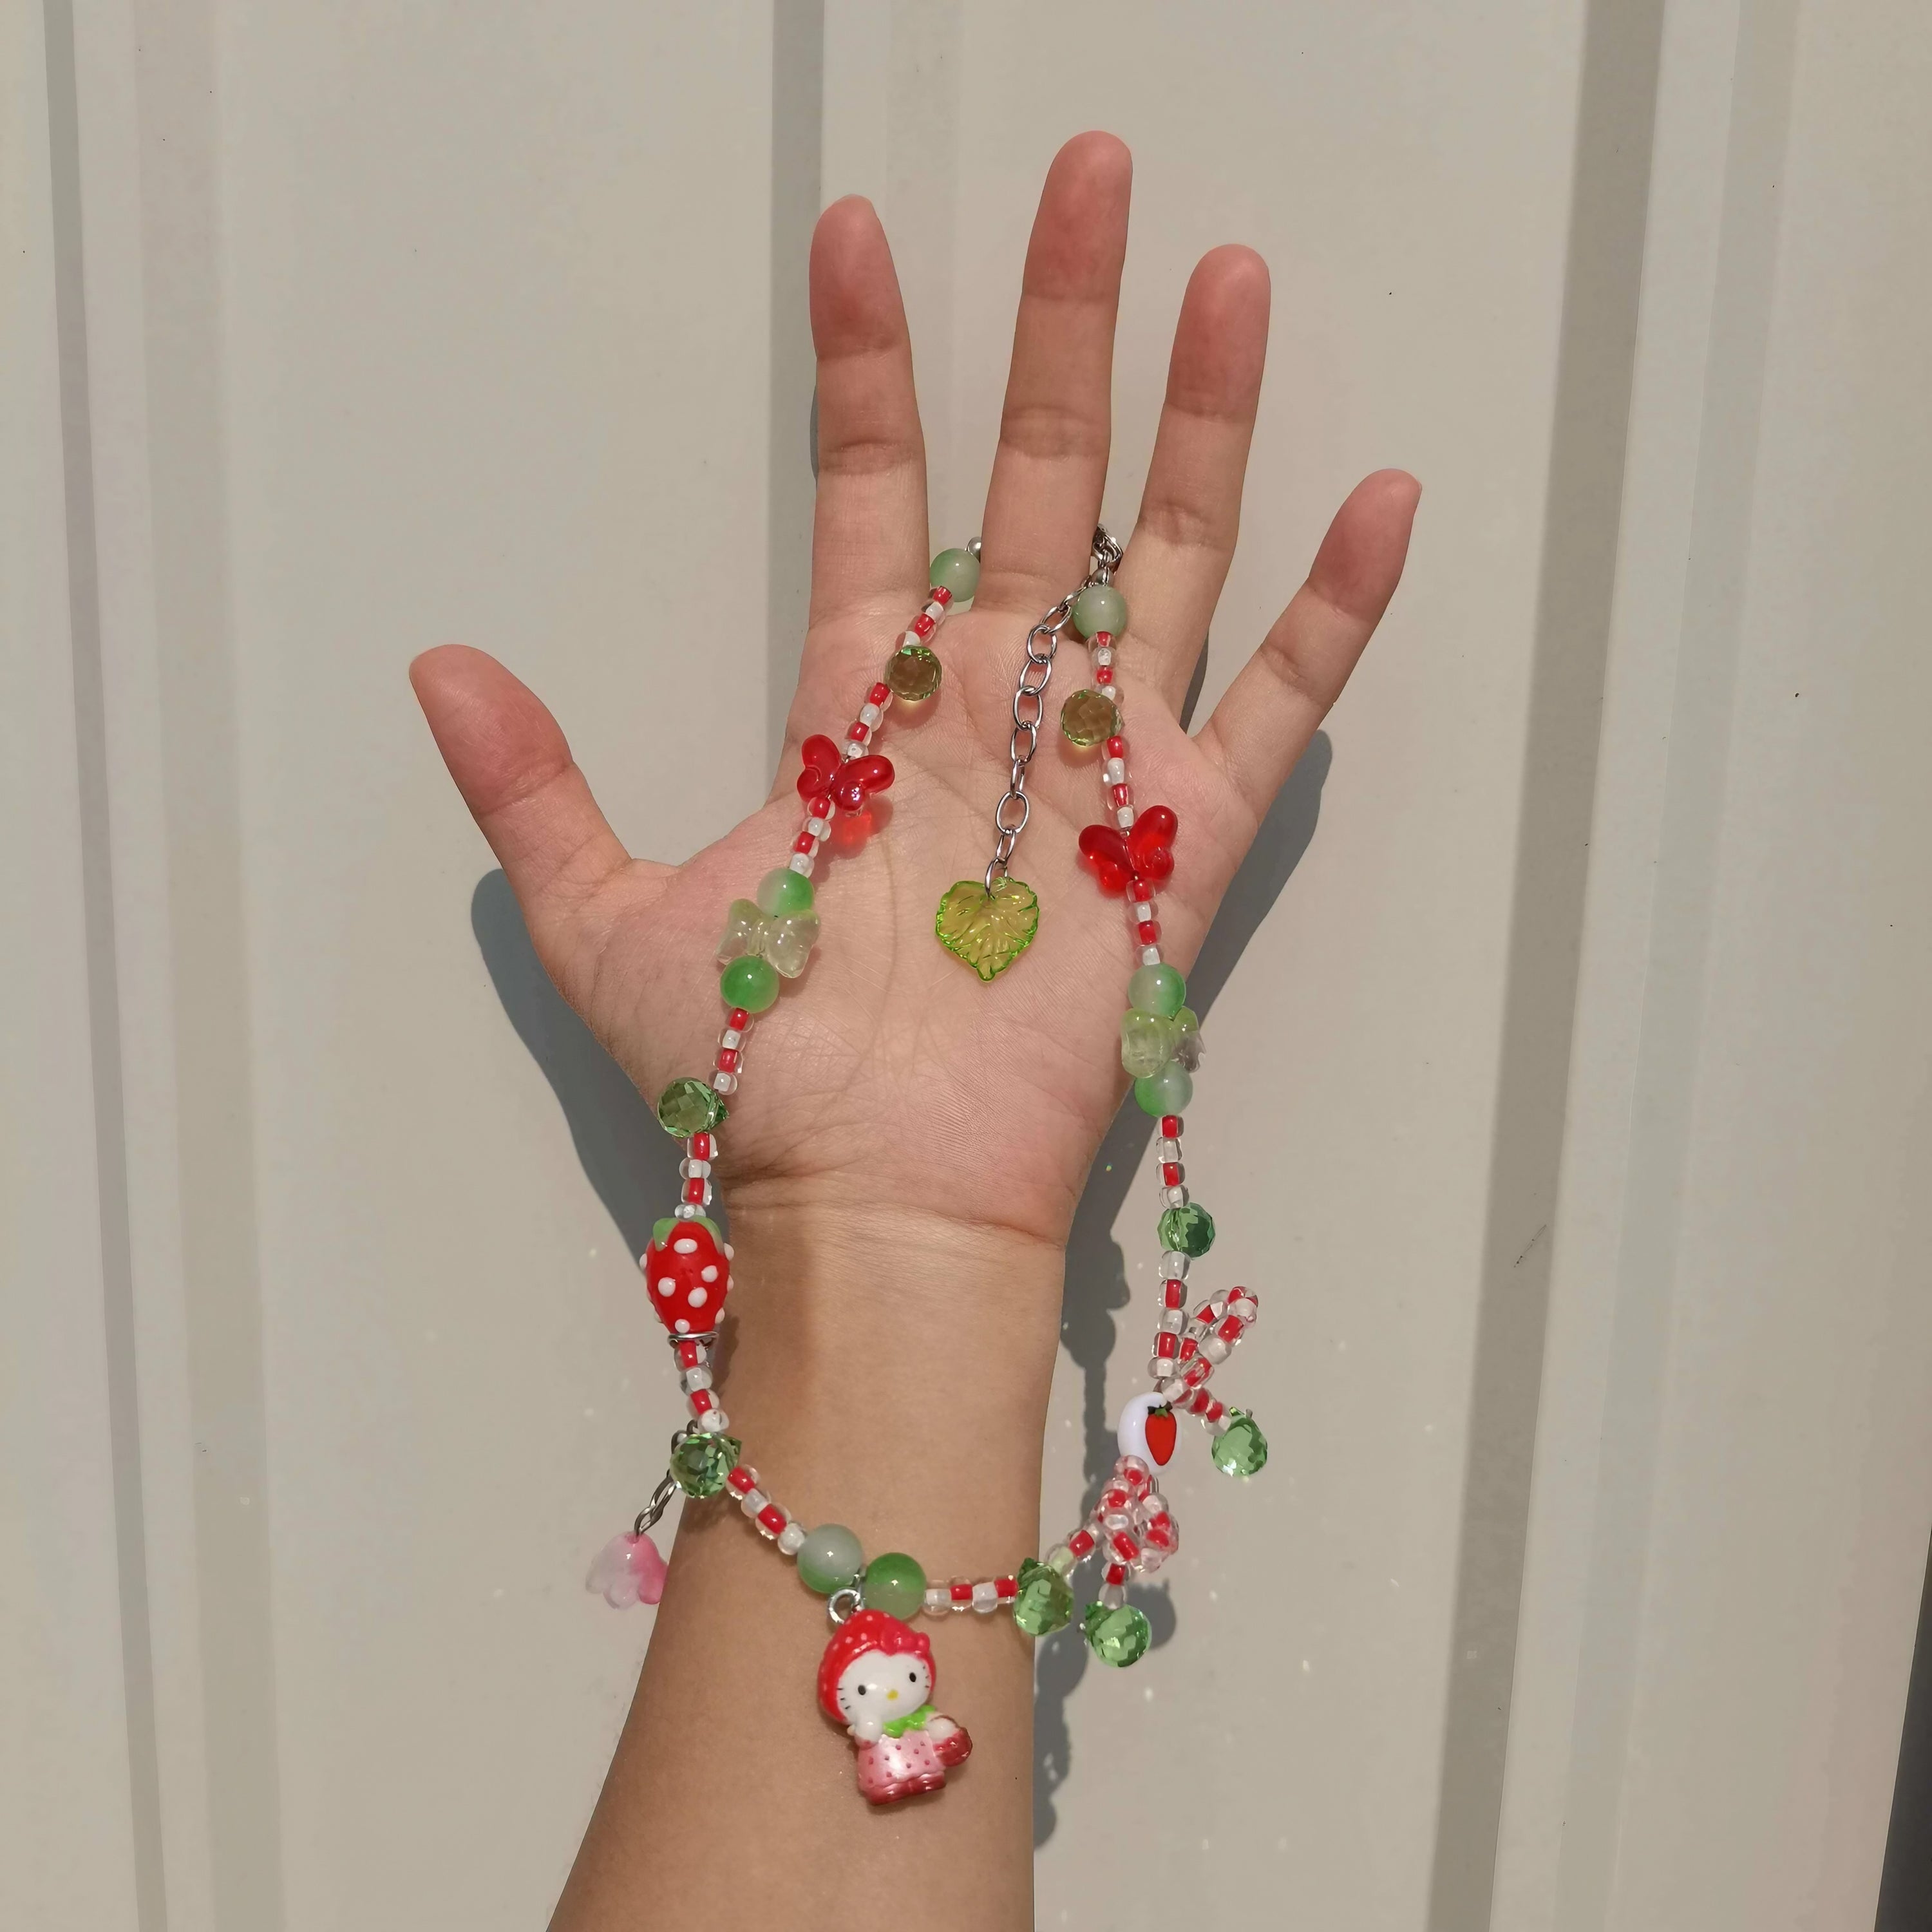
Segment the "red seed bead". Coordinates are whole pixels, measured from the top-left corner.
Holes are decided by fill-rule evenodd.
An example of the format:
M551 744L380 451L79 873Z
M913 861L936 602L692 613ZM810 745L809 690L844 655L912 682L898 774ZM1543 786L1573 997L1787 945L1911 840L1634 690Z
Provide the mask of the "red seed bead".
M937 628L935 620L922 610L913 618L908 628L922 641L931 638Z
M1114 674L1112 665L1100 665L1096 667L1094 674L1096 684L1102 687L1113 683Z
M1182 1184L1182 1166L1178 1162L1166 1162L1160 1164L1161 1184L1166 1186L1173 1186Z
M707 1131L701 1131L690 1136L690 1156L695 1160L709 1160L713 1158L716 1150L716 1142L713 1136Z
M793 849L796 853L810 856L815 854L818 842L814 836L808 832L801 832L794 840Z
M688 1406L694 1415L701 1416L716 1406L715 1399L709 1389L700 1389L690 1391L687 1397Z
M1094 632L1088 640L1089 646L1097 648L1111 646L1114 641L1114 634L1104 631Z
M871 728L860 721L855 720L848 727L845 735L848 740L863 746L868 741L871 734Z
M1108 1565L1104 1574L1104 1580L1108 1585L1118 1586L1124 1585L1127 1580L1128 1570L1124 1564L1115 1563Z
M1160 1133L1162 1138L1178 1139L1183 1132L1183 1117L1170 1115L1161 1117L1160 1123ZM739 1023L734 1018L733 1024Z
M687 1180L684 1185L682 1197L686 1203L701 1206L705 1204L706 1181L700 1177Z
M1066 1545L1069 1552L1078 1559L1082 1559L1092 1552L1096 1546L1096 1539L1090 1530L1084 1527L1067 1538Z
M1115 1556L1123 1562L1131 1562L1139 1552L1139 1547L1135 1540L1124 1532L1114 1532L1110 1540L1110 1546Z
M1156 1354L1164 1358L1172 1359L1177 1353L1179 1337L1171 1333L1163 1330L1156 1337ZM1171 1301L1169 1306L1178 1305Z
M966 1579L951 1581L948 1586L950 1600L955 1603L970 1603L972 1598L973 1583Z
M676 1355L678 1366L682 1370L704 1366L704 1345L694 1340L681 1339L676 1344Z
M1117 807L1126 807L1130 802L1131 795L1130 785L1124 782L1109 788L1109 796L1112 803Z
M757 1474L755 1470L740 1463L728 1473L725 1480L728 1486L740 1496L744 1496L757 1486Z
M833 808L833 802L829 794L816 794L807 801L808 817L829 820Z
M757 1520L760 1526L775 1538L787 1527L788 1520L784 1511L776 1504L767 1504L758 1512Z
M1128 754L1128 745L1125 737L1115 735L1106 740L1104 746L1104 755L1109 758L1125 758Z
M1173 1310L1180 1310L1184 1306L1185 1283L1170 1278L1165 1285L1164 1306ZM1178 1341L1178 1337L1164 1336L1164 1340Z
M1143 946L1155 945L1160 941L1161 928L1157 920L1150 920L1138 922L1136 928L1138 942Z
M998 1599L1002 1601L1009 1601L1016 1598L1018 1589L1016 1576L1008 1576L995 1579L995 1588Z
M735 1007L731 1009L728 1016L728 1025L731 1028L742 1032L749 1028L752 1016L747 1010Z
M953 594L949 589L940 586L932 586L928 588L928 601L938 602L943 606L949 606L952 600Z
M721 1048L716 1054L716 1066L718 1071L734 1072L737 1070L740 1057L740 1049Z
M869 689L867 702L883 708L890 702L892 694L888 686L883 682L877 682Z

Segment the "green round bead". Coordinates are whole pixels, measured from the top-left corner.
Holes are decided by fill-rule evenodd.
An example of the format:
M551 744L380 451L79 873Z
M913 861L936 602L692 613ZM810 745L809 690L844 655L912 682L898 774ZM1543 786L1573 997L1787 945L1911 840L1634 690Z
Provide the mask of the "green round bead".
M808 1532L795 1554L800 1579L813 1592L826 1596L855 1585L865 1563L862 1546L854 1533L842 1525L826 1523Z
M1151 1643L1151 1628L1144 1612L1127 1604L1108 1610L1097 1603L1088 1606L1084 1619L1084 1635L1092 1652L1102 1663L1117 1668L1127 1667L1144 1655Z
M862 1589L866 1607L878 1609L903 1621L914 1617L922 1606L926 1586L926 1574L917 1561L904 1552L892 1552L875 1557L866 1568Z
M1109 584L1090 585L1079 592L1075 601L1071 614L1073 624L1083 637L1089 638L1104 631L1117 638L1125 634L1128 622L1128 611L1125 598L1116 587Z
M1064 1576L1047 1564L1030 1558L1022 1562L1017 1575L1018 1589L1012 1605L1013 1622L1024 1635L1037 1639L1053 1634L1070 1622L1073 1606L1073 1592Z
M1203 1208L1192 1204L1167 1209L1159 1218L1158 1234L1165 1250L1198 1258L1205 1254L1213 1245L1216 1232L1212 1216Z
M815 896L811 882L800 874L784 867L769 872L760 881L755 897L760 911L770 916L795 916L812 911Z
M714 1130L725 1118L727 1109L723 1097L702 1080L686 1076L672 1082L662 1093L656 1109L659 1123L668 1132L680 1138Z
M1180 1037L1176 1021L1136 1008L1124 1014L1120 1024L1120 1057L1123 1069L1136 1080L1155 1075L1173 1058Z
M1210 1453L1217 1468L1228 1475L1245 1478L1258 1472L1267 1463L1268 1448L1265 1437L1250 1413L1233 1409L1228 1426L1213 1438Z
M1060 714L1060 728L1064 736L1078 748L1089 748L1120 732L1121 720L1117 705L1104 692L1084 688L1072 694L1064 703Z
M1178 1016L1186 1001L1186 981L1177 969L1164 964L1144 965L1137 969L1130 979L1127 992L1130 1006L1171 1018Z
M968 601L974 596L980 572L980 560L968 549L956 548L943 550L933 558L929 575L930 585L947 590L956 601Z
M1171 1060L1153 1076L1136 1079L1132 1088L1136 1103L1148 1114L1156 1117L1184 1112L1192 1099L1192 1078L1178 1060Z
M732 961L724 970L720 980L720 995L727 1007L739 1007L753 1013L763 1012L775 1003L779 991L779 977L775 968L764 958L746 955Z
M740 1441L729 1436L697 1433L686 1438L674 1450L670 1459L670 1472L680 1489L694 1499L714 1496L724 1488L727 1476L736 1465L742 1452Z

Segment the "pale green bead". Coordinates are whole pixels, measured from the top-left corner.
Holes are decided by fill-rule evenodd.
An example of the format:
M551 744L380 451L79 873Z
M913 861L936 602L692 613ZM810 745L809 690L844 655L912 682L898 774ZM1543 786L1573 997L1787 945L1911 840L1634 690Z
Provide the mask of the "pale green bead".
M1164 964L1144 965L1136 970L1129 982L1128 997L1130 1006L1170 1018L1178 1016L1186 1001L1186 982L1178 970Z
M1210 1454L1217 1468L1228 1475L1246 1478L1259 1472L1268 1460L1268 1448L1264 1436L1250 1414L1239 1409L1231 1411L1228 1426L1213 1440Z
M1118 638L1124 634L1127 627L1128 612L1125 598L1116 587L1109 584L1090 585L1079 592L1075 601L1071 614L1073 625L1083 637L1090 638L1103 631Z
M738 958L758 954L764 916L754 901L740 898L731 902L728 911L727 924L718 944L716 956L719 965L727 965Z
M812 910L812 881L800 872L794 872L789 866L779 866L758 880L758 910L770 919Z
M847 1527L836 1523L819 1526L807 1533L796 1553L796 1560L800 1580L816 1593L827 1596L855 1584L865 1563L862 1546L856 1535Z
M943 550L932 559L928 581L932 586L947 590L956 602L968 601L974 596L980 572L980 560L967 549L955 548Z
M686 1138L698 1132L714 1130L725 1117L726 1105L723 1098L702 1080L688 1076L672 1082L662 1093L656 1109L659 1122L667 1132L678 1138Z
M769 918L765 921L759 950L780 975L786 978L797 978L804 970L820 934L820 921L814 914L807 914L795 916Z
M1052 1634L1070 1622L1073 1609L1073 1592L1064 1576L1053 1567L1029 1558L1022 1562L1017 1574L1018 1592L1012 1602L1012 1612L1015 1624L1024 1634L1037 1639Z
M1192 1099L1192 1078L1178 1060L1171 1060L1154 1075L1136 1079L1132 1085L1135 1099L1143 1111L1154 1117L1183 1113Z
M1158 1014L1132 1008L1121 1016L1120 1056L1124 1070L1136 1080L1154 1075L1173 1058L1180 1034L1176 1021Z
M922 1606L926 1586L926 1574L916 1559L903 1552L890 1552L873 1559L866 1569L862 1592L866 1608L880 1610L903 1621L913 1618Z

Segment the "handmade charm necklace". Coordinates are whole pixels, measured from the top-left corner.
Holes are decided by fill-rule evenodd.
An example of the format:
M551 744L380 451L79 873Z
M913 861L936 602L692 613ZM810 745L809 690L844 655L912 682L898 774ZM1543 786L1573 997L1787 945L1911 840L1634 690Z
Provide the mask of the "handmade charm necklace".
M1128 611L1111 578L1122 553L1097 530L1088 577L1030 629L1014 697L1010 786L996 808L994 854L982 878L958 881L941 898L935 928L941 943L988 983L1020 956L1038 930L1038 898L1008 870L1032 808L1025 788L1058 645L1070 623L1090 646L1093 682L1062 705L1062 734L1078 750L1100 748L1100 773L1111 821L1087 826L1078 844L1103 892L1126 898L1137 956L1119 1048L1138 1106L1158 1120L1161 1304L1149 1367L1152 1387L1126 1404L1118 1426L1118 1456L1091 1510L1066 1538L1005 1576L934 1582L913 1556L895 1551L871 1557L843 1525L805 1527L764 1490L716 1396L710 1364L730 1278L731 1249L708 1214L722 1127L755 1020L806 968L820 932L811 874L836 812L854 813L894 781L891 763L873 748L890 705L930 700L943 680L932 642L953 604L971 598L979 580L979 544L934 558L928 595L840 742L808 738L798 786L806 815L788 862L729 908L718 958L725 1016L711 1075L673 1081L657 1102L660 1124L686 1144L680 1204L657 1225L640 1264L650 1304L668 1333L691 1420L673 1436L668 1469L632 1526L600 1554L588 1581L614 1605L658 1600L666 1565L647 1534L678 1491L697 1501L727 1495L826 1605L834 1628L817 1674L820 1706L855 1742L860 1791L876 1804L938 1790L972 1749L968 1732L929 1702L937 1678L930 1639L911 1618L1007 1610L1024 1635L1041 1639L1072 1621L1075 1572L1092 1558L1101 1580L1082 1624L1094 1656L1117 1668L1137 1662L1152 1641L1148 1618L1126 1595L1130 1580L1150 1576L1178 1547L1178 1527L1156 1484L1175 1450L1180 1414L1204 1424L1216 1467L1242 1478L1262 1468L1268 1444L1252 1417L1213 1395L1208 1382L1256 1317L1256 1297L1236 1286L1187 1308L1188 1270L1214 1243L1214 1223L1186 1188L1180 1138L1202 1042L1181 974L1162 960L1154 890L1173 872L1177 816L1164 805L1134 811L1114 655Z

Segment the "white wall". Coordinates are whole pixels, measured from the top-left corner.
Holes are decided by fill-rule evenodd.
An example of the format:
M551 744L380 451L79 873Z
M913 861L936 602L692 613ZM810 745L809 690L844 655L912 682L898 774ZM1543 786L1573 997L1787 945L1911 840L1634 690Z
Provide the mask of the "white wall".
M1174 1637L1131 1676L1042 1660L1040 1923L1168 1923L1184 1900L1226 1916L1433 1932L1870 1922L1932 1508L1923 1219L1928 801L1916 731L1925 670L1912 566L1931 452L1924 284L1931 19L1901 0L1392 1L1352 10L826 0L817 6L306 8L8 0L4 399L9 947L0 1920L22 1926L323 1929L540 1922L573 1850L649 1633L579 1588L584 1562L637 1503L675 1418L623 1243L532 1052L506 1016L488 866L402 681L424 644L458 637L526 671L556 710L621 834L677 856L762 796L790 653L809 488L802 242L812 207L856 189L878 200L900 260L934 471L935 540L974 526L1037 181L1069 133L1105 124L1135 147L1109 517L1130 523L1188 266L1238 237L1268 256L1276 286L1244 550L1215 628L1206 695L1218 693L1304 562L1328 506L1364 471L1401 463L1429 491L1406 587L1274 832L1305 851L1210 1015L1214 1103L1196 1125L1244 1273L1270 1290L1265 1338L1244 1371L1275 1459L1253 1487L1198 1485L1173 1583ZM1085 1382L1109 1361L1104 1209L1082 1232L1050 1446L1048 1516L1082 1483Z

